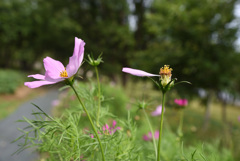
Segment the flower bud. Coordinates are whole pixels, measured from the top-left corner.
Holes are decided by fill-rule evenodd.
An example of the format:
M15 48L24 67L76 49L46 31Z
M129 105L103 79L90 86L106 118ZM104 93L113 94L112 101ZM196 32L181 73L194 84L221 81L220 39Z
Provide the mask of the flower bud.
M159 73L161 77L160 79L161 81L162 86L165 87L171 80L172 73L171 75L172 68L169 68L169 65L164 65L164 67L160 68L160 73Z
M88 59L89 59L88 63L93 66L98 66L102 61L103 63L101 55L103 54L100 54L98 58L95 60L92 56L88 55Z
M138 101L137 105L139 109L146 109L148 105L148 103L144 101Z

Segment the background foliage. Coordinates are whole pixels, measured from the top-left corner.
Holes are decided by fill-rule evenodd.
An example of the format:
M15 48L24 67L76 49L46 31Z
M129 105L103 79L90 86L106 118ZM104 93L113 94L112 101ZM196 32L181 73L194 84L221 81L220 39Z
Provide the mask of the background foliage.
M144 70L153 73L159 73L159 68L168 63L173 69L173 76L181 80L189 80L192 84L191 88L178 87L176 92L180 97L197 99L205 106L204 123L205 130L208 126L211 114L211 104L214 100L221 107L223 128L231 132L231 123L227 118L227 104L232 104L239 100L240 84L239 66L240 60L240 55L235 44L238 34L239 18L234 16L234 9L238 4L237 0L148 0L123 0L119 1L113 0L53 0L49 1L41 0L1 0L0 5L0 68L5 70L1 75L0 93L13 92L19 82L23 83L20 75L6 69L29 71L41 70L37 65L42 63L42 58L49 56L66 63L71 55L75 36L83 39L86 43L85 54L91 53L97 55L103 52L104 64L100 66L101 73L109 77L112 83L121 82L127 86L129 77L121 72L122 67L130 67ZM123 102L127 100L126 95L119 95L117 102L105 104L109 106L125 106ZM103 92L110 99L111 87L105 86ZM89 72L89 68L84 64L85 74ZM137 85L135 78L132 86ZM121 89L117 89L117 93L122 93ZM140 88L135 92L138 92L145 89Z
M20 72L13 70L0 70L0 76L1 74L0 81L0 85L1 83L0 90L0 94L13 93L15 92L16 88L20 86L22 83L23 85L23 83L25 79L25 75L22 75L22 72ZM15 81L12 81L13 80Z
M181 0L165 1L130 0L116 1L106 0L102 1L94 0L57 0L50 1L36 0L9 0L11 1L0 1L0 44L1 42L0 53L1 57L0 64L0 68L14 68L28 70L32 70L36 62L40 61L47 55L51 55L55 58L66 63L68 58L71 54L72 45L74 41L73 36L81 37L86 43L86 53L100 54L103 51L105 63L101 68L104 73L112 77L116 82L116 77L123 66L129 66L142 69L150 72L157 73L163 64L170 64L175 70L175 77L191 81L196 88L203 88L207 90L221 91L226 89L231 92L236 89L238 78L231 78L236 75L238 71L239 55L235 49L234 45L237 37L237 18L233 15L234 7L238 4L236 0L210 0L197 1ZM126 76L122 75L123 83L126 83Z

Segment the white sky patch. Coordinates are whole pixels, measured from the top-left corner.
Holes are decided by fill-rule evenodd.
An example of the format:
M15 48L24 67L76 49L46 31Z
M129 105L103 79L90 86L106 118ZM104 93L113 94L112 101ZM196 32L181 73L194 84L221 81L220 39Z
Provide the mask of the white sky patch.
M236 33L237 35L237 39L234 45L235 45L236 50L240 52L240 26L239 28L240 22L240 3L236 3L234 9L235 20L230 24L234 26L232 27L238 27L238 32Z

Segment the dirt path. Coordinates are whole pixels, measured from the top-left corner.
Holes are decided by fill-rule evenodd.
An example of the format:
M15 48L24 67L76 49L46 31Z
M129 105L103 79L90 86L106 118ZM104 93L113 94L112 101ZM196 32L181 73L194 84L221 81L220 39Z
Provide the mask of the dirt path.
M22 119L22 115L28 118L32 118L31 114L32 110L36 110L36 108L30 103L33 103L37 105L43 109L46 113L50 113L51 109L51 105L52 101L58 98L58 93L60 93L56 90L50 90L50 91L42 96L35 99L29 101L23 104L13 113L8 117L3 120L0 121L0 161L33 161L38 159L38 154L33 150L35 149L27 149L20 153L21 154L16 154L12 156L10 155L16 151L17 151L18 147L17 143L12 143L11 145L11 141L15 140L17 138L22 134L18 131L17 128L22 128L26 127L26 123L19 123L15 121Z

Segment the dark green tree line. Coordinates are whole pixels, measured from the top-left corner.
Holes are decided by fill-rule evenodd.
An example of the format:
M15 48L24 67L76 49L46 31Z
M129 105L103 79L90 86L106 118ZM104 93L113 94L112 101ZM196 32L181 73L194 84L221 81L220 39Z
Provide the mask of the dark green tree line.
M155 0L152 6L145 16L146 16L145 27L147 30L146 39L147 37L147 47L145 51L141 50L136 56L138 57L136 67L140 66L144 66L146 70L156 73L159 67L165 64L170 64L174 70L174 77L176 77L180 80L187 80L192 82L194 88L189 88L196 90L200 88L204 89L207 93L205 126L207 126L210 115L210 106L212 98L215 94L224 90L230 92L230 89L234 89L233 82L235 73L233 69L239 66L236 60L238 55L235 50L234 43L236 40L236 36L237 28L230 25L235 18L233 14L234 7L236 0L228 1L215 0L211 1L207 0L195 1L180 0L182 1ZM146 59L152 60L147 63Z
M234 83L230 83L228 78L234 74L232 70L225 67L238 64L235 58L236 54L233 44L236 39L236 29L228 25L234 20L233 11L236 0L208 0L198 1L182 0L178 1L156 0L149 3L144 0L121 1L103 0L54 0L50 1L38 0L27 0L23 1L13 0L0 2L0 67L18 67L28 70L32 68L33 63L47 55L53 56L56 59L67 62L69 55L71 55L75 36L82 38L86 43L86 53L92 53L96 56L102 52L105 63L102 67L104 73L113 76L120 71L122 66L129 66L145 70L153 73L157 73L163 64L170 64L174 69L174 76L180 80L185 79L191 81L196 88L203 88L209 91L220 91L223 89L232 88ZM130 30L128 16L133 14L136 18L136 30ZM130 1L135 9L130 10L129 3Z

